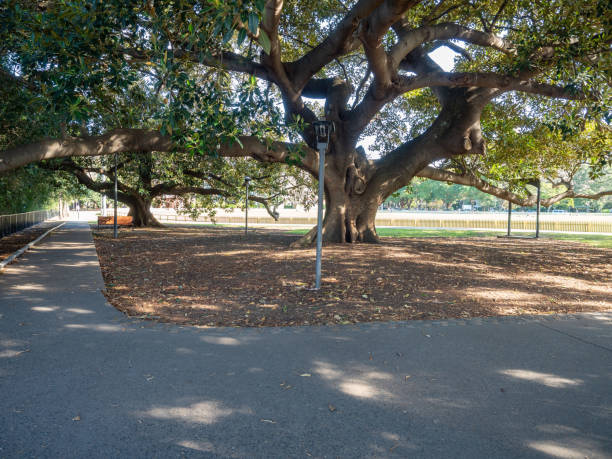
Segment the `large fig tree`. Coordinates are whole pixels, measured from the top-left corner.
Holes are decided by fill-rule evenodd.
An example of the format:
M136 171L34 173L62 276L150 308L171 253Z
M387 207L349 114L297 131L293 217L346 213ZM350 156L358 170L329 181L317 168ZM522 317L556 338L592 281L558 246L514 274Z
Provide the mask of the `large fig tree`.
M609 100L611 26L606 1L568 1L362 0L263 0L227 2L208 0L38 2L11 0L2 7L1 78L37 96L42 109L27 120L57 112L58 125L48 131L56 138L19 140L0 153L0 172L32 162L57 157L111 154L117 152L183 151L229 157L250 157L261 162L289 163L315 176L318 171L312 122L325 118L336 125L326 160L324 240L337 242L378 241L374 220L379 205L392 193L409 183L425 166L464 155L486 155L486 144L481 127L481 114L491 101L519 92L537 97L567 100L567 114L606 123ZM113 109L113 99L136 80L150 84L150 91L164 100L155 119L130 125L99 122L100 114ZM457 54L452 70L446 72L431 56L442 46ZM371 135L386 138L387 149L376 159L365 150ZM405 137L402 129L393 130L394 122L423 126ZM433 105L435 116L423 118L418 101ZM373 130L379 120L393 120ZM301 242L312 242L313 230Z

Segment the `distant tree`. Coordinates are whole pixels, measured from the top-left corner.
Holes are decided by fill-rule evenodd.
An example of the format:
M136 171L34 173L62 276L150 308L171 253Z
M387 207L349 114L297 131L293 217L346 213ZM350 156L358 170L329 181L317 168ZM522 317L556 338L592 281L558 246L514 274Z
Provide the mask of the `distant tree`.
M462 202L468 202L477 201L481 208L491 208L500 207L502 200L472 187L426 179L419 179L417 178L407 187L392 195L386 202L400 208L410 209L413 206L419 206L429 208L434 201L442 201L442 209L449 210L458 208Z
M308 178L302 174L290 174L273 164L263 168L241 158L232 159L218 158L214 160L182 153L162 154L121 154L118 161L118 200L129 207L129 215L133 216L134 226L161 226L150 211L153 201L168 195L183 200L183 207L190 209L193 216L203 212L212 213L217 207L244 206L244 178L248 176L252 179L250 201L261 204L273 218L278 219L277 207L285 200L292 200L307 205L313 193L305 194L303 189L309 189ZM48 162L44 167L50 170L62 171L73 176L80 185L112 198L114 194L114 166L112 157L88 158L67 158ZM195 206L189 201L196 196L200 198Z
M90 198L86 189L75 183L65 174L54 174L35 165L31 165L0 175L0 214L6 214L19 213L54 208L58 208L61 202L67 204L74 200Z

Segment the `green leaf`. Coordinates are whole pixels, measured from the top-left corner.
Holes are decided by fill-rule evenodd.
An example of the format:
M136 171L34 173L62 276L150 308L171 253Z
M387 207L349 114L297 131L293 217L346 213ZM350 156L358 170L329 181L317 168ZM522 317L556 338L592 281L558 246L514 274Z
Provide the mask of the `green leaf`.
M247 36L247 34L245 29L241 29L238 34L238 46L242 45Z
M254 13L249 13L248 20L248 27L250 31L252 34L256 34L259 26L259 17Z
M262 29L260 29L260 33L258 39L259 43L267 54L270 54L271 47L271 43L269 38L266 32Z
M233 36L234 32L234 30L233 29L229 29L225 34L223 38L223 44L225 44L229 42Z

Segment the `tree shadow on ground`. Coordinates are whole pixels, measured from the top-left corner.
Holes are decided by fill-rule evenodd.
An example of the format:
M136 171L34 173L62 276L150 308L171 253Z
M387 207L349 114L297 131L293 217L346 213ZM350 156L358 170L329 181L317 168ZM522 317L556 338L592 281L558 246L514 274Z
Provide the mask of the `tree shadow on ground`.
M324 249L322 290L309 290L314 278L314 249L291 250L286 247L297 236L261 230L247 238L235 228L172 228L152 231L137 230L116 241L96 239L97 248L108 289L108 300L121 310L137 316L147 315L174 322L202 325L264 326L420 319L462 318L497 315L538 314L608 310L612 308L612 258L609 250L570 242L509 240L492 238L385 239L381 245L327 245Z
M27 393L11 387L2 399L7 415L2 422L4 451L27 455L58 454L67 443L77 455L117 454L134 456L287 457L409 457L475 457L561 457L577 453L591 457L604 456L612 447L608 434L612 425L609 365L594 365L591 359L609 363L610 353L598 348L588 348L590 357L585 359L586 344L560 352L556 333L541 331L534 351L537 324L506 324L496 332L481 326L443 326L439 323L417 322L414 326L380 325L273 329L189 329L125 319L112 329L58 322L62 338L53 350L65 359L47 361L30 352L30 365L19 364L19 357L8 359L20 378L34 377L40 382ZM88 352L76 352L75 343Z
M4 456L117 457L187 456L200 457L312 457L398 456L439 457L557 457L565 455L605 456L612 448L608 433L612 427L609 335L611 316L605 313L589 316L580 330L588 330L590 339L604 336L601 346L562 333L563 321L549 321L546 326L533 321L425 321L321 327L235 328L204 329L125 318L92 291L97 281L87 273L91 267L62 267L62 278L89 289L87 296L70 295L71 284L65 283L61 292L39 291L4 299L0 324L0 409L0 450ZM20 278L38 285L48 273L36 272L27 277L25 271Z

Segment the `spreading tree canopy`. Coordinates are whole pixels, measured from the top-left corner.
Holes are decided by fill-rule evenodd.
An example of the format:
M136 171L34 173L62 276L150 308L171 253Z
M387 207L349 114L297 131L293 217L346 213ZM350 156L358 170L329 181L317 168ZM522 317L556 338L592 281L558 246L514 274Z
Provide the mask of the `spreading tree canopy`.
M475 188L488 194L521 206L535 206L537 199L533 185L539 181L544 190L542 205L548 207L562 200L575 198L592 200L612 195L612 187L606 179L610 177L609 154L612 150L612 133L606 126L591 122L585 122L565 133L560 129L551 129L544 117L536 117L519 101L494 101L485 108L481 121L483 132L488 141L487 155L462 155L426 167L416 175L421 177ZM576 181L586 173L590 177L588 190Z
M11 107L3 112L5 128L17 134L6 140L0 156L0 173L39 160L76 156L92 156L116 153L179 152L225 158L252 158L262 163L288 163L316 177L318 160L312 123L323 118L336 124L326 162L324 240L339 242L377 241L374 218L379 205L428 166L459 167L475 155L487 157L486 140L499 149L503 138L490 138L483 119L502 124L514 114L497 108L519 103L524 109L520 116L540 120L555 136L591 129L609 132L611 24L607 1L567 1L363 0L249 0L230 2L211 0L120 1L8 0L0 11L0 72L3 95ZM458 55L451 70L446 72L431 56L441 46L453 50ZM135 86L142 88L145 100L156 105L146 118L140 104L123 103ZM602 167L608 159L605 149L592 152L591 162ZM378 158L366 153L371 137L382 147ZM514 126L514 133L535 132L531 127ZM312 230L301 242L310 243L314 234ZM494 132L509 131L496 126Z

